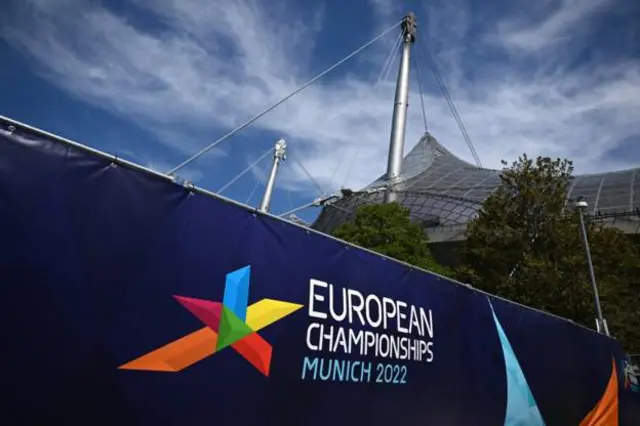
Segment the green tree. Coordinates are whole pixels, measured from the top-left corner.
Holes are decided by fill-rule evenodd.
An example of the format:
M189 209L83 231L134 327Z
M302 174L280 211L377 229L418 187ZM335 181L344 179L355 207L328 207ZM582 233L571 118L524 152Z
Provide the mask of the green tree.
M452 271L436 262L432 256L428 244L428 237L420 225L410 221L410 210L396 203L387 203L389 204L367 205L359 208L355 216L355 220L344 224L334 231L334 236L354 244L407 263L444 275L452 276Z
M466 241L461 254L463 266L459 272L459 278L493 294L570 319L595 329L595 309L578 217L566 195L571 184L573 168L570 161L538 157L535 161L525 155L503 170L500 176L501 185L485 202L477 218L469 222ZM610 330L627 351L640 351L640 261L638 248L621 232L587 219L586 226L602 308Z

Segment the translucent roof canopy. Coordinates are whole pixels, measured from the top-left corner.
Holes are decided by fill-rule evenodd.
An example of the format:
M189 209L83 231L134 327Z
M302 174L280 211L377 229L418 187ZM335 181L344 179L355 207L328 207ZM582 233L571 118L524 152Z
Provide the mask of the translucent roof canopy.
M500 185L499 170L481 169L458 158L441 145L437 140L427 133L404 159L402 173L394 186L397 190L397 201L409 208L413 219L424 223L427 228L434 228L465 224L476 215L483 202ZM568 198L584 197L589 203L590 213L594 215L612 216L636 212L640 201L640 168L614 172L576 176L568 193ZM331 232L339 225L350 220L360 205L383 202L383 193L381 189L386 185L385 176L381 176L361 191L342 198L330 205L324 207L313 227L324 232Z

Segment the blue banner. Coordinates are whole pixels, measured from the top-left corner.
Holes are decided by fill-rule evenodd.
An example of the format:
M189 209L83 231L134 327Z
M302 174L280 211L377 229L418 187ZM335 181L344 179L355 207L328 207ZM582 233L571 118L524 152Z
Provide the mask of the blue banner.
M0 278L5 302L2 311L5 408L3 415L11 424L158 425L234 424L295 425L640 425L640 394L632 387L624 353L615 341L567 321L484 294L459 283L400 264L304 228L213 197L25 127L0 122Z

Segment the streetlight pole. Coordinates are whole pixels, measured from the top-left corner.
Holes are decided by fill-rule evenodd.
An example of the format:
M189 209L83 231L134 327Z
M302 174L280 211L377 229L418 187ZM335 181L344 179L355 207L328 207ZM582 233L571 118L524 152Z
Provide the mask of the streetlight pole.
M591 257L584 217L584 213L588 207L588 203L584 199L580 198L575 205L577 212L578 210L583 243L585 251L594 298L596 311L596 321L597 331L608 336L610 335L606 321L603 316L595 276L594 270Z

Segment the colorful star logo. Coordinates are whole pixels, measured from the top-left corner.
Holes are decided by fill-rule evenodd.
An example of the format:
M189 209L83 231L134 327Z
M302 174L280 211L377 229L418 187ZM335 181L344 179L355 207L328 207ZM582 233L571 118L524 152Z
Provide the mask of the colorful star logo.
M123 365L118 369L170 372L178 372L215 353L229 346L233 348L265 376L269 375L273 347L256 332L304 307L302 305L271 299L263 299L248 307L248 301L251 267L245 266L226 275L223 303L174 295L178 302L207 326L200 329Z

